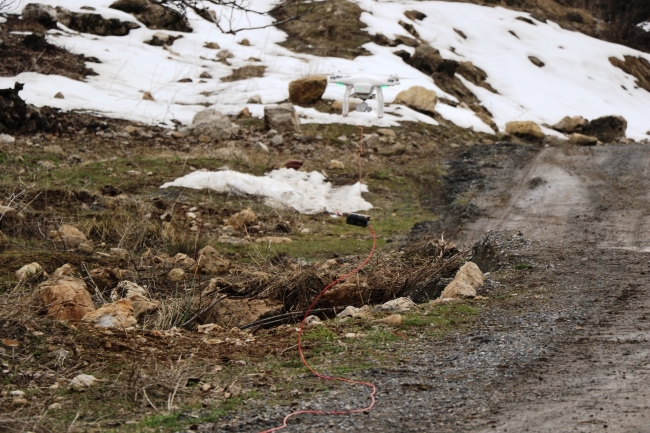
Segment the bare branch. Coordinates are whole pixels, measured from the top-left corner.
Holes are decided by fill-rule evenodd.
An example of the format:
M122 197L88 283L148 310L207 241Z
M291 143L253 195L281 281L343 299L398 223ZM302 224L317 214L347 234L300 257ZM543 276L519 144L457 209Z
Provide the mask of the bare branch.
M280 25L295 20L299 20L312 12L316 6L330 0L311 1L307 0L286 0L269 9L261 9L253 5L253 0L152 0L152 2L171 10L184 14L189 8L206 20L213 22L220 31L225 34L236 34L241 31L248 30L257 30ZM257 26L246 26L235 28L233 22L236 14L267 16L271 17L282 10L289 11L286 18L263 25ZM221 12L219 13L208 6L216 6Z
M13 8L13 6L17 4L19 0L0 0L0 12L6 12Z

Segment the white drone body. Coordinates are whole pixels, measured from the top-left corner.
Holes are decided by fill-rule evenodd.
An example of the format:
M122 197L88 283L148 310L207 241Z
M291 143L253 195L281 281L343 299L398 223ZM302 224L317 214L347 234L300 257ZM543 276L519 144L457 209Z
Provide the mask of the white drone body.
M371 76L344 76L337 74L329 76L329 82L346 86L343 102L342 112L343 116L347 116L349 112L349 97L355 97L363 100L363 103L357 105L355 111L362 112L369 112L372 110L365 101L374 98L376 93L378 101L378 117L383 118L384 102L382 88L385 87L399 85L400 83L398 76L392 75L385 79Z

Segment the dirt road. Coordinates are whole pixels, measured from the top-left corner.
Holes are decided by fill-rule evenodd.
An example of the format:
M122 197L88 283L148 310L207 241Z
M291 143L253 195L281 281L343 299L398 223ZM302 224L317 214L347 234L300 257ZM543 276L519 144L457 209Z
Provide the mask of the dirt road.
M587 148L537 148L503 143L492 147L479 146L466 150L450 163L445 191L442 228L461 222L465 227L465 241L476 238L486 230L520 229L524 236L504 230L489 240L496 247L503 268L488 279L488 295L497 300L480 307L480 325L470 333L460 333L441 343L423 335L418 342L407 342L399 349L403 357L402 368L365 371L358 377L375 382L379 388L377 407L368 414L339 417L304 417L285 431L341 432L346 431L383 431L588 432L596 431L650 432L650 278L648 271L650 244L650 202L648 198L650 149L642 145ZM275 425L287 408L258 407L260 415L226 421L208 431L258 431ZM358 407L368 399L364 389L345 388L320 395L316 400L299 403L301 408Z
M472 203L480 209L482 217L465 225L464 233L468 238L489 229L495 230L510 229L520 230L531 239L573 244L588 244L603 248L623 248L639 251L650 251L650 147L642 144L622 146L578 147L573 146L545 148L524 167L510 172L510 177L489 193L474 198Z

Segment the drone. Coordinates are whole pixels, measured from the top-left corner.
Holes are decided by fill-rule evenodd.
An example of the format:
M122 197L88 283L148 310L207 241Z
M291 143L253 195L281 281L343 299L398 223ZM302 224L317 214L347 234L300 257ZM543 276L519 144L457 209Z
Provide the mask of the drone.
M378 118L382 118L384 113L384 101L382 89L385 87L399 85L401 80L395 75L390 75L387 79L369 76L345 76L338 74L334 74L329 77L330 83L346 86L343 102L342 111L343 116L347 117L349 112L349 98L352 97L364 100L361 104L357 105L355 111L360 112L371 112L372 110L365 101L373 99L377 96L378 104Z

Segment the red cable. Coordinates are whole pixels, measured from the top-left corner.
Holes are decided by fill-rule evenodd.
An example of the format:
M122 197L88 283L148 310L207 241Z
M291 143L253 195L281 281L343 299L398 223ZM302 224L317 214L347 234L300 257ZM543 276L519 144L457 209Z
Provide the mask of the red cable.
M353 275L363 268L370 260L376 248L376 235L372 227L368 226L373 238L373 244L370 252L368 256L359 266L349 273L339 278L328 285L319 293L306 311L301 323L298 335L298 349L303 364L317 377L326 380L339 381L354 384L366 386L372 389L370 396L371 402L369 406L361 409L342 411L329 411L305 410L293 412L285 416L282 426L276 427L259 433L269 433L284 429L288 426L287 422L290 417L296 416L302 414L327 415L343 415L367 411L373 408L375 403L376 386L369 382L356 381L351 379L323 375L314 370L307 361L304 355L301 343L306 320L310 312L319 300L330 288Z

